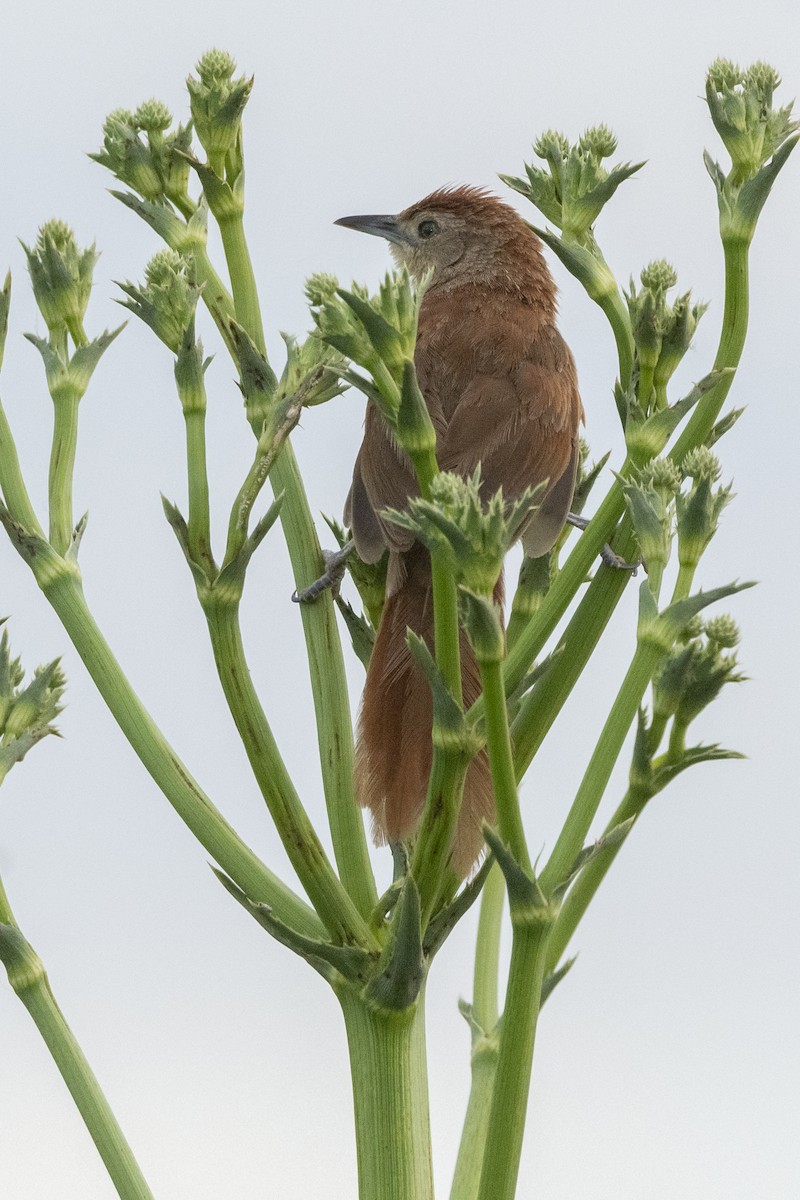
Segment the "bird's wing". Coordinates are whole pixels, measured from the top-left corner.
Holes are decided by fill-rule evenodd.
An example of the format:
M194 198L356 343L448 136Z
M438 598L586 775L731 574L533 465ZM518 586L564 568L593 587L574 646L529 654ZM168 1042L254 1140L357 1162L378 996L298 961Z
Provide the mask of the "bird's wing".
M439 446L439 466L467 476L480 462L485 496L492 494L502 487L504 496L513 500L526 489L548 481L548 492L523 537L526 552L536 557L550 548L564 523L571 502L578 459L578 428L583 415L573 357L555 328L548 325L527 338L521 356L518 328L512 332L514 344L504 353L502 332L492 338L491 357L465 386Z
M396 444L385 420L369 405L366 414L364 438L354 468L353 481L345 508L344 522L351 527L359 556L366 562L377 561L385 549L401 552L409 549L414 540L412 534L382 519L379 513L386 508L406 509L408 495L418 495L418 488L410 461Z

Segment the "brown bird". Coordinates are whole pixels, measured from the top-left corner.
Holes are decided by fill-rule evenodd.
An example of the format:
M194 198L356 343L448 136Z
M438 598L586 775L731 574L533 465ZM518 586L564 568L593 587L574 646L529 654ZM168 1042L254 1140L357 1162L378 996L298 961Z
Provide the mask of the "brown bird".
M514 499L526 489L548 481L549 488L522 538L526 554L537 557L550 550L566 520L573 494L578 458L578 430L583 414L573 357L556 327L556 289L536 235L513 209L481 188L462 187L441 189L396 215L343 217L337 224L386 238L397 261L417 277L433 272L421 306L415 360L419 382L436 431L439 468L467 476L480 464L486 498L502 487L505 498ZM358 554L366 562L376 562L388 546L390 552L387 597L367 675L358 728L356 783L359 802L372 811L376 841L394 843L412 837L423 810L431 759L432 704L428 686L410 656L405 640L407 627L434 643L429 553L410 534L380 517L385 508L403 509L418 489L410 462L397 445L381 415L370 405L345 511ZM467 874L483 848L482 821L494 822L494 801L486 754L482 753L470 764L450 862L461 877ZM479 670L464 636L461 643L464 703L469 706L480 694ZM502 602L502 576L494 595Z

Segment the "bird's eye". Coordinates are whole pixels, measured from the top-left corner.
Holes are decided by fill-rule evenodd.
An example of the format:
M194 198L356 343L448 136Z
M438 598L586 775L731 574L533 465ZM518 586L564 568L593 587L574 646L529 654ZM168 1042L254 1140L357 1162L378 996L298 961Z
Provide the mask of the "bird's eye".
M421 221L418 227L418 235L423 239L427 239L439 232L439 227L436 221L431 219Z

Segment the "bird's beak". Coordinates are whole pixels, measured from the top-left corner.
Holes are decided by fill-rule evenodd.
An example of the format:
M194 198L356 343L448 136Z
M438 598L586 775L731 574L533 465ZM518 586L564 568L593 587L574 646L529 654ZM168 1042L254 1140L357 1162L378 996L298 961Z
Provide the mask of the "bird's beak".
M376 236L382 237L394 244L403 245L409 244L409 239L400 226L397 217L392 215L358 215L344 217L336 220L334 224Z

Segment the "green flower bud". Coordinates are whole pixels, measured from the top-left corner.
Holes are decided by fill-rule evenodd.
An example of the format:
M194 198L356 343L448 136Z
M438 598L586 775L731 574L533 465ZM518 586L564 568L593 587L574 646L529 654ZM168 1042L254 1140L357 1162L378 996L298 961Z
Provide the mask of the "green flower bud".
M224 51L211 50L200 59L196 67L198 78L190 76L187 80L192 117L195 130L213 168L219 176L227 156L236 150L232 174L234 178L241 172L240 140L242 115L252 89L253 79L233 78L236 67L235 60Z
M547 130L539 136L533 144L533 149L536 156L546 161L559 161L569 156L570 146L569 140L561 131Z
M664 294L677 283L677 273L666 259L652 260L642 271L640 277L643 288L655 294Z
M640 474L638 478L624 483L623 490L634 528L641 555L651 576L658 577L658 568L664 569L669 559L673 530L672 495L665 489L655 487L651 474Z
M707 81L716 92L721 92L734 89L743 80L743 72L741 68L730 60L720 57L711 64L707 73Z
M138 133L137 115L125 109L116 109L107 117L103 127L104 138L102 150L88 156L94 161L107 168L121 181L127 184L147 200L158 200L163 194L163 183L152 157L149 147L143 143Z
M713 490L712 484L719 476L719 465L714 455L704 446L698 451L705 451L701 459L697 450L687 457L698 456L698 461L690 464L693 473L690 477L693 481L688 493L680 492L676 498L678 542L678 556L681 566L695 568L717 529L720 514L732 497L731 487ZM682 466L686 472L686 459Z
M663 388L674 373L692 341L699 321L708 308L706 303L691 305L691 292L676 299L672 307L666 306L659 358L654 372L654 383L657 389Z
M704 624L702 618L698 613L687 622L682 631L678 636L678 639L681 643L685 644L700 637L704 629Z
M133 117L135 127L149 133L164 133L172 123L172 116L165 104L157 99L153 98L140 104Z
M718 459L709 448L703 445L696 448L688 453L681 462L681 470L683 477L698 480L706 480L710 482L716 482L721 475L721 467Z
M194 281L192 263L171 249L163 249L152 258L145 269L145 283L141 288L129 282L117 284L128 298L121 303L152 328L157 335L173 353L178 354L188 330L193 322L196 306L201 290Z
M320 307L325 303L334 299L339 286L338 279L334 276L324 273L317 273L309 278L306 283L305 292L309 305L313 307Z
M65 678L57 660L36 670L29 683L23 687L24 673L19 659L11 657L7 634L4 630L0 643L0 784L13 765L21 760L31 747L45 736L57 732L52 723L62 710L61 702L65 686Z
M302 394L304 406L321 404L343 392L344 388L340 380L340 374L345 368L345 361L338 352L313 335L300 344L293 336L282 333L287 351L287 359L276 393L277 400Z
M93 270L99 256L94 244L86 250L79 249L73 231L65 222L53 219L42 226L33 249L22 244L27 257L36 302L51 334L60 334L66 326L76 344L82 344L86 339L83 329L83 320L91 293Z
M460 619L479 664L484 665L502 662L505 655L505 639L500 608L494 602L490 595L477 594L462 586L459 590L458 597Z
M737 670L737 661L735 655L722 654L718 645L709 642L701 646L694 642L695 651L691 660L690 669L686 672L675 716L676 722L687 727L719 694L726 684L744 681L747 677Z
M586 155L594 158L597 162L612 155L615 151L618 143L616 136L605 123L586 129L579 139L578 146Z
M682 479L681 473L671 459L665 458L654 458L639 470L639 479L643 486L653 488L658 494L666 510L680 490Z
M698 650L697 644L693 641L686 645L677 647L666 656L653 681L653 714L655 723L664 723L676 714Z
M734 619L729 614L723 614L706 622L704 628L705 634L709 641L724 649L734 649L740 641L740 630Z

